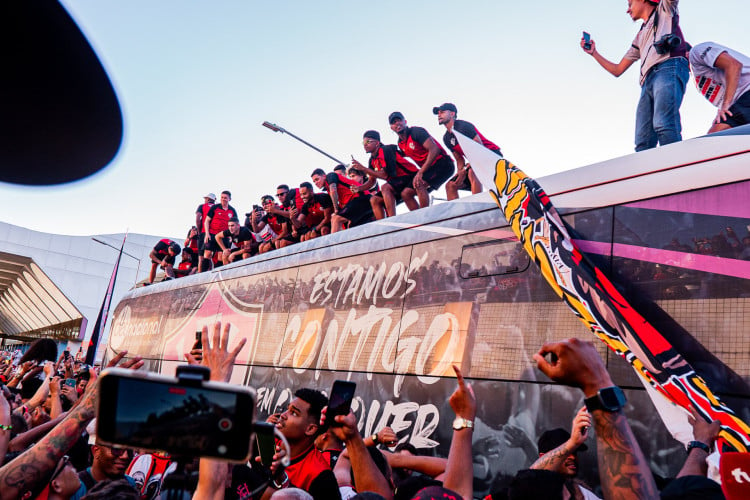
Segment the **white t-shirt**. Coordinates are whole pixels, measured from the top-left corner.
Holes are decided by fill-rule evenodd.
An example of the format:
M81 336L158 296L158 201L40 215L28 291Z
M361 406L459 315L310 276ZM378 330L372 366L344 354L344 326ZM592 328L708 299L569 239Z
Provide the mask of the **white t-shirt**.
M726 82L724 72L714 66L716 59L724 52L740 62L742 66L736 94L730 98L730 107L741 96L750 89L750 58L738 52L713 42L703 42L692 48L689 54L690 66L699 92L715 106L721 106L725 98L725 88Z
M623 58L634 61L641 59L640 76L639 81L642 86L650 69L656 65L670 58L670 53L658 54L653 46L654 41L659 41L664 35L672 33L672 27L673 17L678 15L678 0L661 0L652 14L647 21L643 23L641 28L635 37L629 49ZM654 21L658 16L658 25L654 26Z

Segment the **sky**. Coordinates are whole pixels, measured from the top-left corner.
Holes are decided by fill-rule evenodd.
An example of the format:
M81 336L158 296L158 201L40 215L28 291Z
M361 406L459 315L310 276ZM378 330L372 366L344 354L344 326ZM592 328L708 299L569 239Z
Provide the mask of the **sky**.
M619 62L639 28L626 14L627 0L578 0L574 2L442 1L353 1L159 0L61 0L99 56L112 81L124 114L124 137L119 153L106 169L86 179L61 186L29 187L0 183L0 196L5 202L0 217L2 221L45 232L75 235L132 232L182 238L193 223L195 210L206 192L232 191L232 204L242 214L283 182L293 187L308 179L314 168L332 169L334 162L290 137L262 127L263 120L273 122L347 163L353 157L366 164L361 140L364 130L378 129L385 144L397 142L386 121L390 111L401 110L410 125L424 126L441 144L443 131L431 109L444 102L456 103L459 118L470 121L488 138L501 146L505 156L534 178L632 153L635 109L639 93L637 63L617 80L578 47L582 29L590 32L601 54ZM746 25L750 12L748 0L718 0L712 3L689 1L680 4L682 30L691 44L712 40L750 55ZM705 134L716 112L690 81L682 107L683 139Z

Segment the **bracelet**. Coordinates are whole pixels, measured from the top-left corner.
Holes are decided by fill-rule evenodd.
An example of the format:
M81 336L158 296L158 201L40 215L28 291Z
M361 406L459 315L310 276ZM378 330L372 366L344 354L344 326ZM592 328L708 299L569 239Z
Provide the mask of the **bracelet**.
M712 453L711 452L710 447L706 444L702 442L698 441L690 441L687 446L687 454L688 452L689 454L692 449L697 448L702 450L708 454Z
M14 427L11 425L4 425L0 424L0 430L10 430Z
M276 489L281 489L285 487L289 484L289 478L285 471L284 474L284 479L281 483L281 484L277 483L275 477L272 481L272 486Z

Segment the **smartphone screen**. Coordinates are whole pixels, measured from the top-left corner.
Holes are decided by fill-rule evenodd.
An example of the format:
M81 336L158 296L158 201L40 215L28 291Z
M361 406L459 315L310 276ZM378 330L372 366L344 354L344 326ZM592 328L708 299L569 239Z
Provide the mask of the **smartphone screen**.
M591 49L590 36L590 34L584 31L583 30L584 48L587 50Z
M326 422L332 426L336 425L333 419L338 415L346 415L349 413L356 386L354 382L339 380L335 380L330 395L328 409L326 413Z
M214 457L227 460L244 461L250 454L250 443L253 426L254 402L252 392L245 388L206 386L188 386L177 383L176 379L156 377L146 378L131 377L108 373L100 377L100 402L97 423L97 436L104 442L149 450L164 451L177 455Z

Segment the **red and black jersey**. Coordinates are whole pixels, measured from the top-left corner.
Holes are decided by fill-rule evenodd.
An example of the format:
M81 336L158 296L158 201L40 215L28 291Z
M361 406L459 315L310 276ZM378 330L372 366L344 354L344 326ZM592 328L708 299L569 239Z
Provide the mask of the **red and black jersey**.
M202 235L205 231L204 227L207 214L214 204L209 202L205 203L199 205L196 210L196 214L200 214L200 222L198 226L198 232Z
M304 201L301 196L299 189L295 188L290 189L282 206L285 210L289 210L292 205L292 199L294 202L294 206L296 207L297 211L301 211Z
M166 238L161 240L155 245L153 249L157 257L162 260L166 257L170 257L168 250L170 245L174 243L172 240Z
M332 208L332 201L329 195L322 193L315 193L309 203L305 203L301 208L300 213L305 215L305 225L311 228L321 223L325 217L324 210Z
M430 134L423 128L419 127L409 127L405 129L406 135L405 139L399 138L398 146L405 155L413 160L421 167L427 167L424 164L428 156L429 152L424 146L424 142L431 138ZM436 156L434 162L447 155L442 147L436 142L439 152Z
M419 168L406 159L396 145L383 145L373 152L369 160L369 168L376 171L384 171L387 176L386 181L396 177L416 174Z
M209 234L214 235L228 228L228 222L230 218L237 217L237 212L230 204L225 210L220 203L212 205L206 216L211 218L209 225Z
M283 230L283 225L290 220L282 216L270 213L266 213L262 218L261 221L267 224L277 235L282 234ZM282 208L277 205L274 205L278 208Z
M186 238L186 243L185 248L189 249L195 253L198 253L199 249L198 240L199 239L197 235L194 235L196 236Z
M487 148L502 156L500 147L487 139L478 131L474 125L466 121L458 119L454 121L454 129L473 140L477 135L480 139L482 144ZM447 148L451 151L463 156L464 154L461 147L452 131L446 131L443 137L443 140Z
M339 208L343 208L352 199L360 196L362 193L353 193L351 190L351 186L360 186L361 184L351 179L341 175L336 172L332 172L326 175L326 186L330 186L332 184L336 184Z

